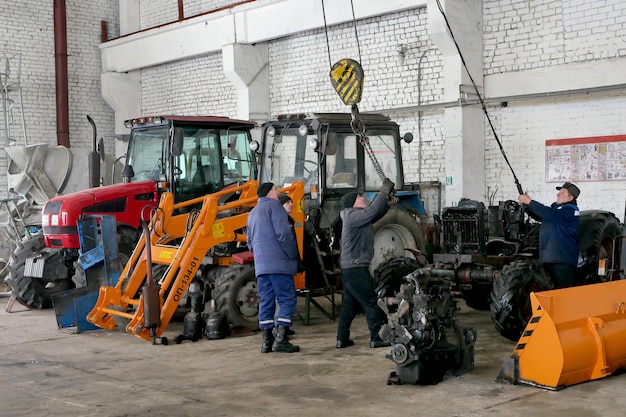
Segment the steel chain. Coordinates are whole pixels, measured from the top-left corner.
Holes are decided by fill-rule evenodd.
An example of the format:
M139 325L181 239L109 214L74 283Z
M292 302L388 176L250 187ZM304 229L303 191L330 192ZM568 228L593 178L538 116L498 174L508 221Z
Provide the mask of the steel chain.
M369 139L366 134L365 124L359 115L358 105L354 104L351 109L351 114L352 118L350 125L354 133L359 138L359 142L363 147L382 183L387 178L371 147ZM398 199L395 195L395 192L391 192L388 198L388 205L392 206L397 205Z

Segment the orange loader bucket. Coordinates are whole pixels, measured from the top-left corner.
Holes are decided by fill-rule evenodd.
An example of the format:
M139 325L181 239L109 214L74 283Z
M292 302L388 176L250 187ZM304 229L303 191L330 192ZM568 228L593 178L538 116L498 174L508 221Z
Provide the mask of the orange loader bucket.
M536 293L530 293L533 315L510 357L505 360L496 381L530 385L553 390L558 390L575 384L608 376L617 370L626 367L626 280L615 281Z

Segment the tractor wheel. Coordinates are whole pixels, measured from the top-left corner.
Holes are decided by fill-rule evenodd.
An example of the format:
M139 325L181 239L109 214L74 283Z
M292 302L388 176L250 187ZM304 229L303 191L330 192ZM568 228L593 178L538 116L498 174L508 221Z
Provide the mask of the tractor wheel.
M491 296L491 317L498 332L503 336L514 341L518 340L532 315L532 307L530 301L530 293L553 288L550 279L539 262L521 260L504 266L499 277L493 280L493 288Z
M5 279L8 273L7 269L6 268L6 262L4 259L0 258L0 293L7 292L11 291L11 286L7 283L5 283Z
M374 283L376 290L376 294L380 297L391 297L395 296L403 282L403 277L416 270L426 265L422 264L415 259L408 257L398 257L382 263L377 267L374 273Z
M619 270L619 255L614 246L619 245L620 241L614 238L622 235L622 228L618 220L613 213L602 211L589 210L591 211L582 211L580 215L579 234L579 250L580 256L576 276L576 284L586 284L607 281L611 279L618 279L617 273L615 276L610 275L602 276L598 276L598 264L600 259L605 259L607 269L613 264L613 270Z
M418 250L424 252L425 248L425 236L420 224L410 213L395 206L388 211L383 217L374 224L374 256L370 265L370 271L373 273L380 264L389 259L397 257L414 257L409 250Z
M5 280L12 288L12 293L16 298L16 300L25 306L35 309L44 309L52 307L51 295L60 292L73 288L71 280L66 277L62 277L62 279L46 282L40 279L28 277L24 277L24 271L26 259L31 257L45 248L43 232L39 231L38 233L25 240L17 243L17 246L11 255L7 267L8 274Z
M218 274L212 296L215 301L215 311L223 314L231 326L241 326L253 330L258 330L258 314L260 298L258 294L257 280L255 274L254 264L251 263L243 265L235 263L225 268L221 275Z

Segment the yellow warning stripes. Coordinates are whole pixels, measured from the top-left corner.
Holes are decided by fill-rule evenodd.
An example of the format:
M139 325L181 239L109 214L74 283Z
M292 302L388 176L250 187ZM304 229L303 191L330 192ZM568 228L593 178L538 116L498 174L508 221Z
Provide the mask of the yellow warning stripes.
M333 65L330 72L331 84L342 100L347 105L353 105L359 103L361 100L364 75L360 63L351 59L342 59Z

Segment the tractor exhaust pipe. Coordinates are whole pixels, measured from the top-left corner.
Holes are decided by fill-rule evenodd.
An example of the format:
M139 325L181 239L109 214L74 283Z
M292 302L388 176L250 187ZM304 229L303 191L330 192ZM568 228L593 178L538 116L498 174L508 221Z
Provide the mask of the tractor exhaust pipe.
M100 186L100 169L101 169L99 156L97 152L97 130L96 125L93 119L88 115L86 117L92 128L92 149L88 156L89 184L89 188L95 188Z

